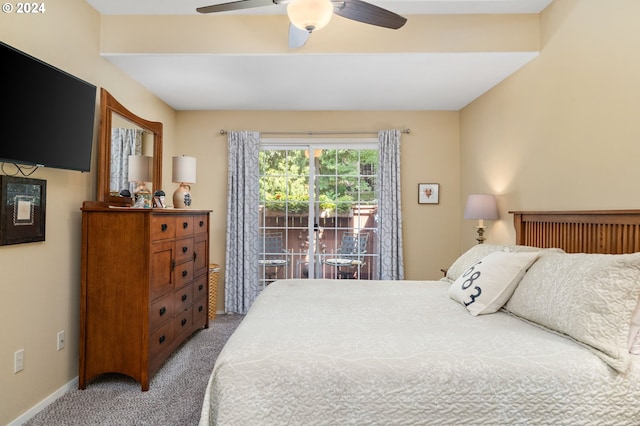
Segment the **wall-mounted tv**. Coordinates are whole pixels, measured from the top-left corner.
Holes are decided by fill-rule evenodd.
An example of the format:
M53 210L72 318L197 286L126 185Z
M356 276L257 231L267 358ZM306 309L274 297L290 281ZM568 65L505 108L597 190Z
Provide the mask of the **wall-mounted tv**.
M21 165L34 165L54 168L84 171L90 171L96 101L96 86L79 79L70 74L52 66L0 41L0 66L3 80L0 86L0 99L5 107L0 115L0 162L15 163Z

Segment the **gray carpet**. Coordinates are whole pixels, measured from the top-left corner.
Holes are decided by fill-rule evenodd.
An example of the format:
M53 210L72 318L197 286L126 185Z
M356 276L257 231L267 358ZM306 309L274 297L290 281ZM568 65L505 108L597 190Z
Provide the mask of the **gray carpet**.
M185 426L198 424L206 385L218 354L244 316L238 315L218 315L210 324L209 328L197 332L177 349L166 361L150 382L150 389L146 392L142 392L139 384L132 379L122 375L108 374L100 376L87 384L86 390L72 390L58 399L25 424L30 426L43 425L168 425Z

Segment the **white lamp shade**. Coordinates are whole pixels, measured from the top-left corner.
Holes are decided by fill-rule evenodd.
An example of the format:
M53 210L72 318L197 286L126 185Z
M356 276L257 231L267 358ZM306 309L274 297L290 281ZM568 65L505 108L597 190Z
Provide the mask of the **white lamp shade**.
M152 156L133 155L128 156L128 181L133 182L152 182Z
M494 220L498 219L498 214L496 200L495 196L490 194L470 194L468 197L464 213L464 219Z
M292 24L300 29L308 31L319 30L328 24L333 14L333 5L330 0L292 0L287 7L287 13Z
M189 184L196 183L196 157L180 156L177 157L173 157L172 162L172 182L177 183L187 183Z

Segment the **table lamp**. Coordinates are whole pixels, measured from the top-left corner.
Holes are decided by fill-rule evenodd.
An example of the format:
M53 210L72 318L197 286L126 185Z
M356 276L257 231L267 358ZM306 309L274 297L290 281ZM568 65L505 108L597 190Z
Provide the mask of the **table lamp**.
M484 225L484 220L494 220L498 219L496 200L495 196L490 194L470 194L468 197L464 213L464 219L475 219L479 220L479 224L476 227L478 234L477 240L479 244L483 244L485 238L483 234L486 228Z
M151 191L147 188L146 183L152 181L152 156L134 155L130 155L128 158L128 181L136 183L136 189L134 190L135 206L138 207L151 208Z
M191 206L192 200L190 189L190 184L196 183L196 157L180 156L172 158L172 182L179 183L179 186L173 194L173 202L174 208L187 208Z

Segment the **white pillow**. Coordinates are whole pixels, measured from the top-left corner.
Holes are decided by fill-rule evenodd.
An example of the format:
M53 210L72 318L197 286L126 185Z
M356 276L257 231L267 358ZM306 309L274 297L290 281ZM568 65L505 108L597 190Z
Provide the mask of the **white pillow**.
M496 312L506 303L527 270L539 256L539 252L529 252L513 253L502 251L494 251L470 267L450 285L448 296L464 305L472 315L487 314Z
M504 245L478 244L469 249L454 261L454 262L447 270L446 275L442 280L453 282L458 278L470 267L489 254L498 251L517 253L524 252L538 252L543 251L564 252L562 249L554 248L541 249L536 247L520 245Z
M629 347L630 323L640 295L640 253L616 255L596 254L562 254L545 252L528 271L507 303L505 308L514 314L535 323L569 336L585 345L617 371L625 372L630 362Z
M492 252L501 251L505 251L505 246L501 245L481 244L477 244L472 247L455 260L453 264L447 269L446 275L446 279L451 282L455 281L458 278L470 267Z

